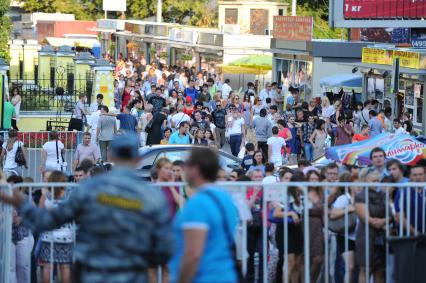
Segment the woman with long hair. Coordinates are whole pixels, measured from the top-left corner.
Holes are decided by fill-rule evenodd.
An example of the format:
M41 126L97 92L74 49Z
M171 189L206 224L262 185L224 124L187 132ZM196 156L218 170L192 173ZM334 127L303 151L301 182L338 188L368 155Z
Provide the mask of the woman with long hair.
M325 129L326 123L325 121L321 119L317 121L317 125L316 128L309 139L310 143L313 145L314 149L314 160L325 155L325 144L327 137L327 133Z
M131 96L132 91L131 80L128 80L124 89L123 92L121 99L121 112L124 112L124 108L128 105L131 99L132 95Z
M18 140L18 131L14 129L10 129L8 132L8 140L2 144L3 149L0 156L0 159L3 163L3 158L4 160L3 169L7 177L14 175L22 176L22 166L16 163L16 155L19 148L24 152L24 147L22 142Z
M170 136L172 133L172 129L170 128L166 128L164 131L164 138L160 141L160 145L165 145L169 144L169 140Z
M215 144L215 140L214 135L212 131L212 130L209 129L205 131L205 139L210 147L211 144Z
M346 209L348 213L355 213L355 208L354 204L355 196L360 190L352 187L348 189L348 192L346 192L344 187L340 187L331 198L336 198L332 203L330 213L330 219L334 220L339 219L345 217ZM349 231L348 235L348 251L345 250L345 235L336 234L337 252L344 257L343 258L348 267L348 271L346 275L349 279L349 282L352 282L353 274L355 267L355 230L353 231ZM342 182L352 182L351 174L348 171L340 176L339 181Z
M56 171L54 170L65 171L64 164L63 155L65 152L65 148L64 144L60 140L58 131L51 131L49 134L49 141L44 144L43 147L41 162L40 168L42 173L44 170L51 171Z
M265 176L265 167L266 159L261 150L258 150L254 152L253 157L253 165L250 166L248 172L256 170L260 170Z
M52 264L57 265L60 270L61 282L66 283L71 283L71 266L73 262L74 236L74 227L70 222L57 229L45 232L41 235L40 260L42 263L43 269L42 273L43 283L49 283L51 278L50 279ZM40 207L50 210L56 207L66 200L68 194L65 187L52 187L51 190L44 191L39 204ZM65 174L59 171L53 171L48 178L48 183L67 183L67 178Z
M275 236L279 253L279 257L275 282L280 283L285 281L283 277L284 252L284 240L288 240L288 252L287 256L288 260L288 275L290 283L296 283L301 282L303 265L303 231L302 227L303 213L302 191L297 187L291 185L288 189L288 194L287 203L275 206L272 214L275 219L282 219L282 221L278 221L276 229ZM292 182L303 182L305 179L302 173L295 173L290 180ZM288 223L288 239L284 239L284 224L285 218Z
M323 195L323 191L322 187L316 186L308 186L308 199L310 204L309 215L309 232L310 246L311 268L311 282L317 282L318 277L320 273L323 260L324 256L324 248L323 244L324 240L323 227L323 211L324 206ZM320 174L315 170L311 170L306 173L306 178L308 182L313 182L317 183L321 182L321 178Z
M19 118L20 109L21 105L21 96L17 87L14 87L11 92L10 99L10 101L13 105L15 109L15 117L12 118L12 128L16 130L19 130L17 126L17 122Z
M207 140L205 138L205 131L202 129L198 129L195 131L193 143L195 145L202 145L207 146L208 144Z

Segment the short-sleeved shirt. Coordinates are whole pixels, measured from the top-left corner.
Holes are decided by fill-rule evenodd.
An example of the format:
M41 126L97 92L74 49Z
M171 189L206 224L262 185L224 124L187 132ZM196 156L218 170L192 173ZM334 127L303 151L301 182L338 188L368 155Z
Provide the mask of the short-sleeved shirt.
M98 148L95 144L91 143L89 145L85 145L82 143L77 146L75 154L75 159L79 161L80 162L85 159L89 159L95 162L100 159L100 153Z
M370 128L369 136L372 137L376 136L382 133L384 130L383 126L379 119L376 117L372 117L368 123L368 124Z
M404 216L408 215L409 210L410 219L409 220L412 227L415 228L417 227L417 231L422 231L423 225L426 221L425 216L426 218L425 210L426 212L426 203L423 197L424 197L423 191L412 188L400 188L397 192L394 202L396 212L400 212L402 209ZM407 203L411 203L408 210ZM405 180L406 182L409 180Z
M332 205L332 208L341 209L343 209L347 207L353 203L352 199L350 194L343 194L345 195L341 195L336 199ZM356 228L353 232L348 234L348 239L356 241L355 240L355 234ZM358 223L358 218L357 220L357 225Z
M336 128L336 141L335 145L342 145L351 144L352 142L352 136L347 134L343 127L340 127L340 126ZM352 132L352 129L350 125L346 125L344 126L348 131Z
M79 100L76 104L74 111L74 118L81 119L83 119L84 111L85 107L84 109L84 104L80 101Z
M190 135L186 134L182 136L179 133L179 131L175 131L170 137L169 140L169 144L190 144L190 141L189 136Z
M15 113L15 108L12 103L8 102L6 102L4 103L3 122L3 127L4 129L8 129L12 128L12 119L16 112Z
M120 129L121 131L136 132L137 122L137 118L130 114L124 114L122 113L117 115L117 118L120 122Z
M235 118L229 116L228 121L230 121L234 120L232 123L232 126L231 126L229 131L230 135L237 135L242 134L242 127L244 124L245 123L243 118L239 118L235 120L233 119Z
M115 118L111 116L101 115L99 118L98 123L99 135L99 140L102 141L110 141L112 140L114 136L114 132L116 124L116 120Z
M7 142L4 142L2 146L3 148L6 152L5 162L4 165L4 169L12 169L18 167L18 165L15 161L16 152L19 146L23 147L23 143L20 141L15 141L10 151L7 150Z
M176 216L173 228L174 228L175 242L176 249L173 257L169 264L170 272L170 282L177 282L180 267L184 251L184 231L188 229L202 230L207 232L204 249L196 274L192 281L193 283L202 282L237 282L237 277L236 270L231 249L231 245L229 237L225 230L225 224L231 233L235 233L238 217L238 211L230 196L225 192L215 187L207 185L203 188L187 202L184 210ZM204 190L208 191L217 197L225 213L223 216L220 209L214 201Z
M277 163L282 161L281 149L284 147L285 147L286 143L284 139L281 137L276 137L275 136L268 138L267 143L269 145L270 145L272 150L271 151L270 161L273 163Z
M46 162L46 169L51 168L55 168L58 162L58 158L60 162L61 160L61 152L64 148L64 144L60 141L53 140L47 142L43 145L43 149L46 153L47 157ZM56 142L58 146L58 150L56 147Z

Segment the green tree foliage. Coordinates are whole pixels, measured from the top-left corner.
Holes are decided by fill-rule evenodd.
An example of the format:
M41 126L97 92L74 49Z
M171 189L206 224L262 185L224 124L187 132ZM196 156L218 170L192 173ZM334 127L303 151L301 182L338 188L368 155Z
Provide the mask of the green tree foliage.
M0 34L0 58L4 58L7 62L10 58L8 47L8 43L10 32L12 27L10 18L6 15L9 9L10 5L10 1L8 0L0 0L0 27L1 25Z
M297 15L302 16L312 16L314 22L313 33L314 31L313 37L317 39L347 39L347 34L346 30L337 28L333 29L330 28L328 22L328 7L323 5L324 6L319 6L314 8L305 3L302 5L298 5L297 10Z

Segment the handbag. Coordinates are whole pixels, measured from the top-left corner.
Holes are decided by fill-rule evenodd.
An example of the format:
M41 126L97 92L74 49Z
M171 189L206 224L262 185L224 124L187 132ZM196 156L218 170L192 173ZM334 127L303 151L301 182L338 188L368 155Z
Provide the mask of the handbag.
M15 162L16 162L18 166L24 166L27 170L27 164L24 153L21 146L21 142L19 140L18 143L18 147L15 154Z
M345 232L345 216L344 216L337 219L329 219L328 227L330 231L339 234L344 234ZM355 212L349 212L347 216L348 218L348 232L351 233L355 231L357 219L357 216Z
M328 227L330 231L339 234L344 234L345 232L345 218L344 216L337 219L329 219ZM356 225L357 216L355 212L352 212L348 213L348 233L351 233L355 231Z
M226 236L227 236L231 253L237 274L238 279L238 283L245 283L246 281L244 277L242 272L241 267L238 263L237 256L237 250L235 241L232 232L227 224L226 219L226 214L224 209L218 198L211 192L209 191L205 191L205 194L210 197L219 209L222 216L222 221Z
M64 158L61 151L60 155L59 153L58 144L58 140L56 140L56 147L57 163L57 170L63 172L67 171L66 170L67 164L64 160ZM59 155L61 157L61 161L59 157Z
M151 118L151 119L147 124L145 128L145 132L147 132L147 133L152 131L154 119L154 117Z

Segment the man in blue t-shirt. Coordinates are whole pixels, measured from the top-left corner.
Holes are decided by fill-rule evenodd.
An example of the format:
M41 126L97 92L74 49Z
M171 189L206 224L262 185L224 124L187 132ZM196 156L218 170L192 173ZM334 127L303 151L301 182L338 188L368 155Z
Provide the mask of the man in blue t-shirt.
M136 117L130 114L131 110L130 106L126 106L124 109L124 113L121 113L116 116L117 120L121 121L120 122L120 126L119 130L122 132L131 132L136 133L138 125L138 123Z
M404 230L407 228L407 218L409 218L410 228L410 234L414 234L416 231L422 233L426 232L426 216L425 187L410 187L412 188L405 187L398 190L395 197L394 202L396 213L395 221L400 222L402 218L402 226ZM409 167L409 182L416 183L424 182L425 176L425 170L422 164L419 164ZM397 227L401 227L399 222ZM400 215L402 211L402 216Z
M174 144L189 144L191 143L190 139L189 128L189 123L185 121L184 121L179 124L179 130L174 132L170 137L169 140L169 144L173 145Z
M194 103L195 105L196 99L197 95L198 97L198 92L196 88L195 90L195 84L194 80L190 80L189 82L189 86L185 89L184 94L185 92L185 97L191 97L193 105Z
M218 155L209 148L194 148L191 152L187 161L185 171L187 183L195 190L195 195L187 202L184 210L175 218L174 229L176 247L174 256L169 264L171 282L205 282L226 283L237 282L237 271L232 248L234 247L234 235L238 219L237 208L228 194L212 184L216 179L219 169Z

